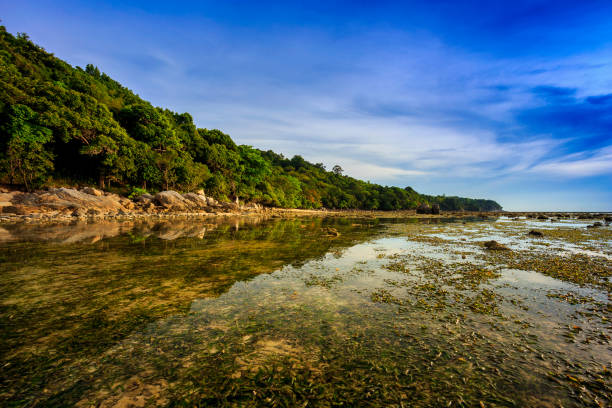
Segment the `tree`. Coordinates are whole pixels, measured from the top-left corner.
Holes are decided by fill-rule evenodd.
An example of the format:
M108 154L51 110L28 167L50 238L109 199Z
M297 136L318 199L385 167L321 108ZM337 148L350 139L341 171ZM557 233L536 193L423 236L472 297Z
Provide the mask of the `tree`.
M24 185L28 191L46 181L53 168L53 154L44 146L52 140L52 130L33 123L35 112L27 106L18 104L10 107L8 118L2 130L7 140L5 148L6 156L3 162L3 167L8 173L12 182L17 182Z
M332 169L332 171L335 175L340 176L341 176L344 171L341 166L337 165L334 165Z

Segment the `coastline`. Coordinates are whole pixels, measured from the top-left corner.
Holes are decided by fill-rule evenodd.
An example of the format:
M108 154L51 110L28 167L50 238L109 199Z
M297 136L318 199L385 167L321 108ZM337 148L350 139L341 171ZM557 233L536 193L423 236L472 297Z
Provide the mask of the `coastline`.
M242 204L235 202L221 202L205 195L203 191L181 194L171 190L161 192L155 195L143 194L137 197L130 198L88 187L76 189L62 187L32 192L11 191L4 189L0 189L0 224L15 223L62 223L108 221L112 220L119 221L183 219L199 219L247 217L282 218L312 217L373 218L406 218L433 219L456 218L484 218L505 216L511 218L521 217L550 220L574 218L583 219L601 219L608 223L612 221L609 213L566 212L442 211L438 214L423 214L414 209L408 210L309 209L265 207L254 203Z

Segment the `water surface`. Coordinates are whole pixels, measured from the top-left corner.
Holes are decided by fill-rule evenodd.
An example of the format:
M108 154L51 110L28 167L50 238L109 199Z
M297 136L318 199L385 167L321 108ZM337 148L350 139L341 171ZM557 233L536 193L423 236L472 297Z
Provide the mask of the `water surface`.
M532 238L525 234L539 224L524 220L444 220L310 219L270 220L242 219L213 223L194 220L136 223L105 223L47 226L6 225L0 230L1 352L0 404L11 406L322 406L540 406L544 407L605 406L610 403L610 328L610 228L586 230L586 223L574 220L563 225L544 224L545 238ZM511 251L486 251L481 244L491 238L507 245Z

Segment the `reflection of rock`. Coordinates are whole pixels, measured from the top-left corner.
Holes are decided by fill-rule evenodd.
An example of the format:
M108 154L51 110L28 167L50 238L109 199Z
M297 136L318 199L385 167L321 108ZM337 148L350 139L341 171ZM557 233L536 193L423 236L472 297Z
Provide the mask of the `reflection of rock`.
M80 242L91 243L125 233L129 231L136 236L143 237L154 236L159 239L170 240L189 237L202 239L209 232L223 225L229 225L238 226L259 224L267 218L261 217L248 217L196 220L190 219L154 220L150 218L135 222L131 221L99 220L95 222L86 222L87 218L75 217L71 224L8 224L0 229L0 242L21 241L52 241L63 244Z
M529 231L528 235L536 237L542 237L543 235L543 233L539 231L535 230L530 230L532 231Z
M509 248L502 244L501 244L494 240L490 240L485 242L484 243L485 248L489 250L509 250Z

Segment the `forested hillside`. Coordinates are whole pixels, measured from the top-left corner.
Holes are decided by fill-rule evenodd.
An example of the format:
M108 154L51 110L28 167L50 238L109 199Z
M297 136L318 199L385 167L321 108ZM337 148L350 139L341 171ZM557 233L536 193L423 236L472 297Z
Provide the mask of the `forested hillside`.
M170 189L185 191L203 188L207 194L220 199L240 199L272 206L300 208L352 208L390 210L416 208L420 203L439 204L442 210L500 210L502 206L491 200L477 200L457 197L429 196L420 195L411 188L386 187L345 176L337 165L330 172L321 164L311 164L298 155L290 159L270 151L262 151L246 145L236 145L228 135L218 130L197 129L189 113L177 113L154 106L92 66L74 68L31 42L25 34L11 35L0 25L0 181L30 190L51 183L97 184L104 188L119 188L128 193L136 188L154 191Z

